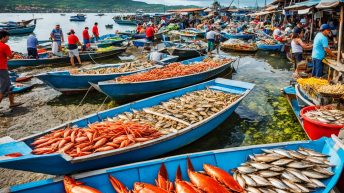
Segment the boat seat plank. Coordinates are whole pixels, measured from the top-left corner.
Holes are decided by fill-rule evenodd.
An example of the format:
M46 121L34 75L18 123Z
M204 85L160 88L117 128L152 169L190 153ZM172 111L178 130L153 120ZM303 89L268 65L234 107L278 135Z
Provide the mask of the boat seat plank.
M22 142L19 142L15 141L13 142L12 142L0 144L0 156L4 156L5 157L4 155L15 152L18 152L24 155L26 154L30 154L32 150L31 149L26 143ZM9 158L11 157L6 157Z
M221 91L234 94L241 94L244 93L240 90L239 90L232 88L226 88L218 86L212 86L208 87L209 89Z

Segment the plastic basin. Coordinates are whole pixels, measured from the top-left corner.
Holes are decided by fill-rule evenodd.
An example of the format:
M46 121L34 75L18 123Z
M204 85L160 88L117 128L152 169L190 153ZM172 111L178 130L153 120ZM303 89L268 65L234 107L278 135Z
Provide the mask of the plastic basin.
M323 106L309 106L304 108L303 108L300 113L301 116L303 120L303 123L304 129L310 138L311 140L315 140L325 136L326 137L331 137L332 133L333 134L338 136L339 132L343 127L344 129L344 125L340 125L328 124L315 120L313 120L303 115L309 111L312 111L321 107L325 107ZM327 108L331 108L330 109L332 108L328 106Z

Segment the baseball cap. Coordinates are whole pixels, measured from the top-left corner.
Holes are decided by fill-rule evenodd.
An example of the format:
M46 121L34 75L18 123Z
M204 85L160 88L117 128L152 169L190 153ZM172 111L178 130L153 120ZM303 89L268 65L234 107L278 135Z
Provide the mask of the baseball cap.
M320 28L321 31L328 30L330 30L330 26L327 24L322 24Z
M293 31L293 33L298 34L302 33L301 32L301 29L297 27L295 27Z

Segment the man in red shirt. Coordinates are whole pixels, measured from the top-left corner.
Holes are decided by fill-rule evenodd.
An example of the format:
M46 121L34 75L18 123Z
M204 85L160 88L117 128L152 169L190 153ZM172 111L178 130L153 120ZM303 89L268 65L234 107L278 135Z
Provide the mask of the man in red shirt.
M83 31L83 42L85 46L89 43L90 43L90 36L88 30L90 28L86 27L85 28Z
M10 108L12 108L20 105L23 103L15 103L14 100L14 95L11 91L11 83L8 71L8 59L12 59L13 55L11 51L9 46L6 44L9 39L9 33L6 31L2 30L1 32L0 30L0 104L2 100L7 94L9 97L10 104Z
M96 22L93 27L92 30L93 35L95 38L97 42L99 38L98 23Z
M152 25L150 24L147 25L146 34L146 39L149 41L153 42L154 40L154 29Z
M75 34L75 31L72 29L71 29L68 35L68 46L70 61L73 67L74 65L75 67L74 58L75 56L81 66L81 60L79 55L78 46L79 44L81 47L81 44L78 38Z

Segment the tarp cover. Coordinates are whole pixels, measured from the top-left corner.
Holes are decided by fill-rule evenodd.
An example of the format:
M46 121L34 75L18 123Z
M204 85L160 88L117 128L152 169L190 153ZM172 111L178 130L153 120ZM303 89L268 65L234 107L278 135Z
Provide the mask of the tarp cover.
M309 0L307 1L302 2L298 3L297 3L291 6L285 7L286 10L292 10L290 9L297 10L302 9L309 8L313 6L315 6L320 3L320 0Z
M315 7L319 9L330 8L338 6L339 4L344 2L344 0L321 0L319 4Z

